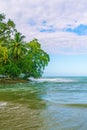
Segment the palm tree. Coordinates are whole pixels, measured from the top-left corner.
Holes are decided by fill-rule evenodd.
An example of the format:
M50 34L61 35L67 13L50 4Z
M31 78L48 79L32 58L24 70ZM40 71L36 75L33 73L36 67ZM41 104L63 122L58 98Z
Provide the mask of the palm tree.
M21 33L16 32L14 36L14 39L11 40L10 49L9 48L10 52L11 59L12 57L14 61L15 59L15 61L19 59L20 57L21 59L26 52L26 49L24 40L25 36L21 35Z
M4 14L0 14L0 45L7 46L8 46L10 40L12 36L13 34L14 36L14 32L18 31L15 29L15 25L13 21L9 19L6 23L5 19L5 15Z

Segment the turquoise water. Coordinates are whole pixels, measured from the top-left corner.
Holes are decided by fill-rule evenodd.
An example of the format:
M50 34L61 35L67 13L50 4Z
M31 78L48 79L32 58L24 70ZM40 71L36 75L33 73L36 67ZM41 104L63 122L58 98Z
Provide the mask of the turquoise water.
M87 78L85 77L67 77L61 78L58 77L54 78L49 78L35 79L31 79L31 82L27 83L10 84L4 85L0 85L0 130L87 130L87 82Z

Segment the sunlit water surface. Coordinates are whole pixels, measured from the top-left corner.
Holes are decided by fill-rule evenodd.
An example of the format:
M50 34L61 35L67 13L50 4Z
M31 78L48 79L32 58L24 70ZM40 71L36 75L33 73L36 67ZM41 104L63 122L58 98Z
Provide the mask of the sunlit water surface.
M4 85L0 85L0 130L87 130L87 78L81 77L76 77L72 78L68 77L69 78L45 78L36 80L32 79L31 78L31 82L27 83L21 83Z

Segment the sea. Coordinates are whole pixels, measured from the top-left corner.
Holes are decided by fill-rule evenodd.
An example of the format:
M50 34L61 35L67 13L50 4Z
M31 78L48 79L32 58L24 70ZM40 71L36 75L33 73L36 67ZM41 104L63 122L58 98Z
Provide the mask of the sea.
M30 77L29 82L25 83L7 84L0 84L0 130L87 130L87 77L45 77L43 78L37 79L31 78Z

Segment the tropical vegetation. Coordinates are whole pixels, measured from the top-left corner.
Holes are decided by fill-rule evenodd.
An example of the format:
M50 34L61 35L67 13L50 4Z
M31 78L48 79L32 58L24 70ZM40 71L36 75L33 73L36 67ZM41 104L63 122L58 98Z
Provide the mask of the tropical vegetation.
M0 75L4 75L8 77L14 78L18 78L21 74L24 74L24 78L32 77L37 78L41 76L42 76L45 66L47 66L50 59L48 54L41 48L41 44L39 43L38 39L33 39L32 41L26 42L25 40L25 36L21 34L21 33L17 31L15 24L11 19L7 20L4 14L0 14Z

